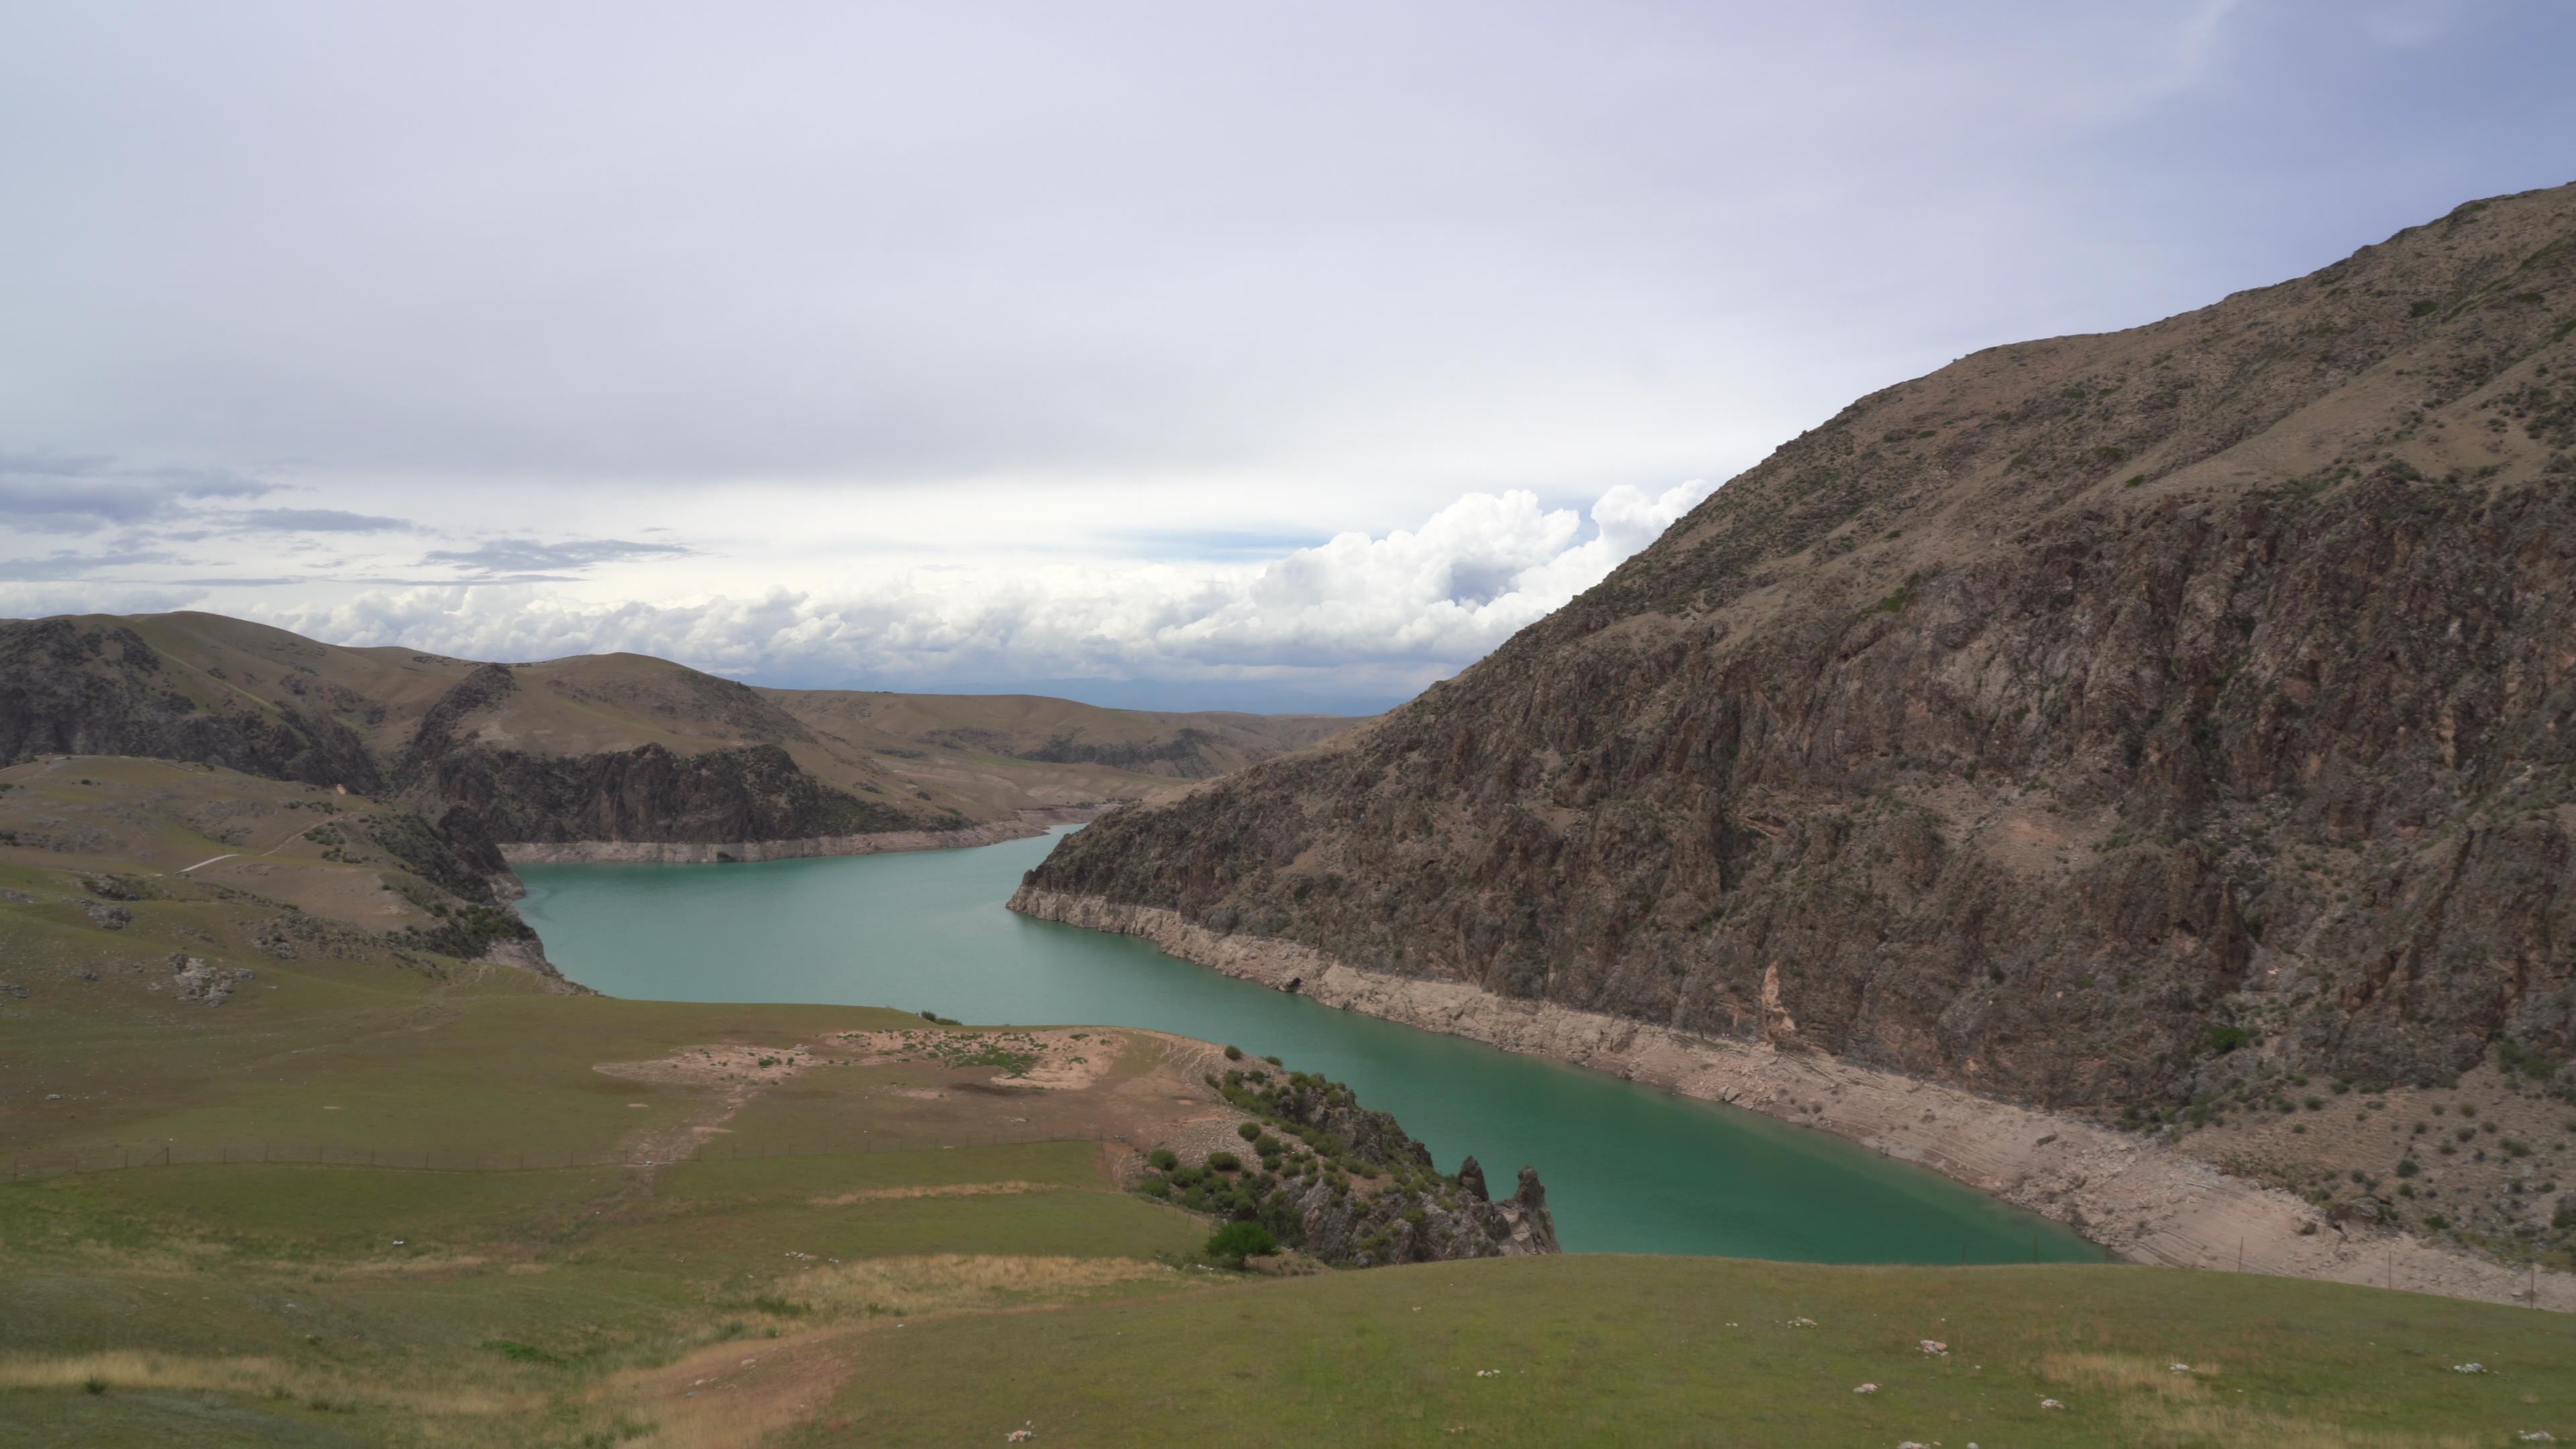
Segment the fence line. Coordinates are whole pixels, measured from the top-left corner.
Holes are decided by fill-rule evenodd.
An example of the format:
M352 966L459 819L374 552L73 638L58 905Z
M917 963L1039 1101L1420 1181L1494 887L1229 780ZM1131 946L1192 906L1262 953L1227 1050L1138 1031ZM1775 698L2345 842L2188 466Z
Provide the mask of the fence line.
M533 1149L502 1152L259 1142L117 1144L12 1155L9 1165L9 1181L165 1166L315 1165L441 1172L525 1172L580 1168L661 1166L675 1163L827 1158L894 1152L1095 1140L1058 1134L1011 1136L998 1133L950 1134L951 1139L862 1137L857 1146L813 1147L802 1143L750 1149L738 1144L707 1144L685 1154L587 1153L577 1150Z

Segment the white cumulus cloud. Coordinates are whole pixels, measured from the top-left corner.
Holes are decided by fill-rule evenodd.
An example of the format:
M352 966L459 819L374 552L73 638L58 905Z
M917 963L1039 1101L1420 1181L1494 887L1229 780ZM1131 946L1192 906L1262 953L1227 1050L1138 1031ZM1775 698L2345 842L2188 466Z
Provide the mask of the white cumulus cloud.
M545 586L423 586L263 611L269 621L341 644L398 644L462 657L526 660L620 650L652 654L744 678L804 686L987 687L1019 680L1256 681L1333 697L1398 699L1472 661L1599 581L1713 490L1697 480L1651 494L1624 484L1599 497L1585 518L1572 508L1546 508L1533 492L1470 493L1436 512L1418 528L1374 536L1356 531L1263 562L1178 564L1125 562L859 570L827 587L774 587L754 597L716 596L672 602L591 599Z

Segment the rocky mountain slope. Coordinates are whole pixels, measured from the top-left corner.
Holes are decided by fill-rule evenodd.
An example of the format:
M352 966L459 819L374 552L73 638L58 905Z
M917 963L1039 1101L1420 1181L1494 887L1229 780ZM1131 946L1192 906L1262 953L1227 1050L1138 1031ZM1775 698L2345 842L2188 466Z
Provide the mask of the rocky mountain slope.
M1626 1017L1708 1037L1772 1041L2037 1103L2157 1120L2271 1101L2295 1072L2370 1084L2439 1082L2492 1059L2564 1093L2576 1015L2576 186L2473 203L2307 276L2129 331L1997 347L1862 399L1735 479L1601 585L1423 698L1336 741L1102 819L1032 872L1023 906L1060 912L1076 901L1171 912L1197 928L1303 944L1356 966Z
M756 689L642 655L598 655L522 664L477 663L398 648L343 648L223 616L184 613L138 617L86 616L0 623L0 765L48 754L122 754L218 765L246 773L401 799L466 842L724 842L798 840L895 831L945 831L1125 798L1306 746L1350 722L1329 717L1141 713L1024 696L952 696Z

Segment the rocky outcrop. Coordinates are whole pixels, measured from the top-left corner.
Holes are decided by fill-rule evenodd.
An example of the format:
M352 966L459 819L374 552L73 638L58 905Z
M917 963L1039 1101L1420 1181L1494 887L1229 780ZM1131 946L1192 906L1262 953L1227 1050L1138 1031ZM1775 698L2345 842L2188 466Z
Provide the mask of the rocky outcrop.
M1455 1177L1438 1174L1426 1145L1404 1133L1391 1114L1364 1109L1346 1085L1269 1064L1248 1063L1206 1080L1248 1118L1239 1130L1245 1152L1210 1152L1197 1164L1184 1164L1172 1153L1159 1154L1141 1187L1148 1194L1195 1210L1266 1226L1280 1242L1326 1262L1356 1267L1554 1252L1559 1247L1537 1172L1525 1166L1516 1195L1500 1203L1490 1200L1481 1170L1470 1157Z
M252 979L255 973L246 968L230 968L211 965L202 958L176 953L169 962L179 999L212 1007L220 1006L228 1000L238 985Z
M2554 1068L2576 1044L2576 520L2576 187L2475 204L2309 277L2133 331L1996 349L1864 399L1733 481L1596 589L1339 747L1271 761L1158 804L1116 811L1066 842L1029 879L1046 893L1166 912L1214 934L1292 942L1383 976L1455 984L1720 1041L1774 1042L2023 1102L2167 1118L2272 1072L2331 1073L2359 1083L2444 1080L2498 1050Z
M417 790L440 810L464 810L491 839L515 844L587 841L687 842L781 841L921 828L931 824L903 810L867 801L824 784L799 768L783 748L766 745L682 755L654 743L630 750L586 755L542 755L477 746L454 748L419 767Z
M47 754L134 755L212 764L266 777L375 793L384 785L381 765L356 733L330 715L319 696L308 710L237 700L209 709L175 686L161 656L131 628L83 629L74 619L0 621L0 764Z

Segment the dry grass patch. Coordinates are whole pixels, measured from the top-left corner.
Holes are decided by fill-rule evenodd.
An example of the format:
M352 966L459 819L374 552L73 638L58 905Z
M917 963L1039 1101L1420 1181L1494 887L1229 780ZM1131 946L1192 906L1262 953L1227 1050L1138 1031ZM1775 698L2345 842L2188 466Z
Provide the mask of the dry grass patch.
M608 1414L619 1441L648 1449L744 1449L812 1417L852 1370L848 1341L854 1330L844 1327L777 1339L728 1340L701 1347L663 1366L620 1373L590 1396L594 1409Z
M2131 1401L2117 1405L2126 1434L2120 1442L2146 1449L2194 1449L2206 1445L2259 1445L2266 1449L2479 1449L2497 1442L2492 1434L2420 1434L2370 1430L2214 1403Z
M2215 1363L2192 1363L2186 1371L2177 1371L2173 1362L2155 1362L2144 1357L2103 1353L2054 1353L2041 1358L2037 1372L2041 1380L2073 1389L2120 1393L2150 1392L2168 1399L2206 1399L2209 1393L2204 1380L2220 1373Z
M994 1195L1013 1195L1031 1192L1060 1190L1061 1185L1012 1180L989 1182L902 1186L860 1190L808 1199L809 1205L821 1207L846 1206L865 1201L929 1198L949 1198Z
M779 1293L822 1311L859 1315L915 1317L1010 1307L1082 1294L1123 1283L1169 1276L1176 1271L1164 1265L1140 1260L943 1254L917 1257L877 1259L808 1270L780 1283Z
M424 1417L487 1417L532 1411L543 1403L542 1395L471 1388L430 1388L392 1385L374 1377L360 1382L262 1357L210 1357L112 1350L80 1355L0 1358L0 1389L197 1391L342 1404L364 1404L393 1408Z

